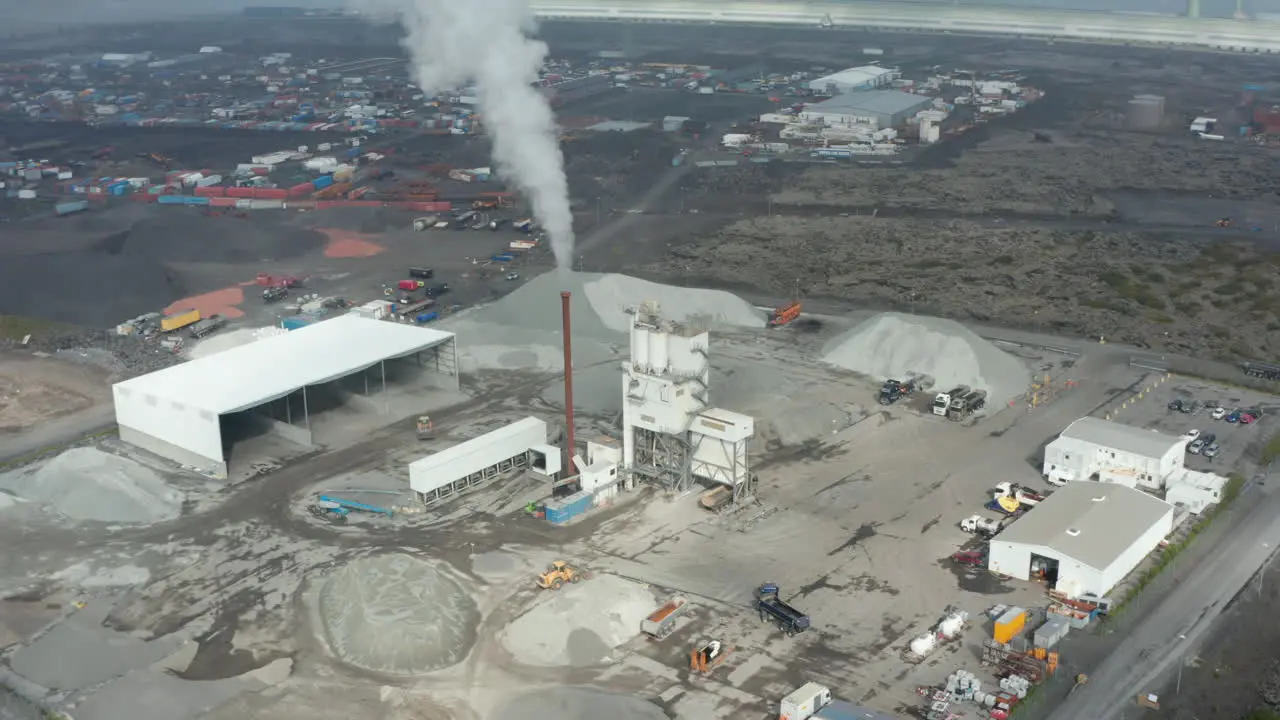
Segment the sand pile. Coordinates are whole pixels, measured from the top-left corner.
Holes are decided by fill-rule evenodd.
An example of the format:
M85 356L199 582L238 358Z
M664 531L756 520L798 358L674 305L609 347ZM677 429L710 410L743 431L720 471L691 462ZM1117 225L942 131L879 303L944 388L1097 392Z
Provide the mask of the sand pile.
M327 579L320 592L320 613L329 644L336 656L353 665L373 671L400 674L419 674L454 665L463 659L474 643L480 616L475 604L459 585L429 564L404 554L393 554L352 561Z
M269 326L262 328L243 328L216 334L197 343L188 353L191 359L196 359L206 357L268 337L289 332L281 328Z
M73 519L118 523L153 523L178 517L184 500L182 493L169 487L157 473L135 461L91 447L81 447L66 451L44 465L0 477L0 485L24 499L45 504L55 511Z
M585 666L597 664L609 657L612 651L638 634L641 621L658 606L657 598L643 586L609 575L602 575L546 595L547 599L517 619L501 633L501 641L517 661L528 665L545 666Z
M586 688L561 687L527 693L503 704L489 717L493 720L669 720L668 714L655 704L633 695L617 695Z
M844 368L871 376L873 380L904 377L908 372L922 373L932 376L938 391L961 385L988 391L988 407L994 408L1025 392L1030 382L1029 370L1021 360L1001 350L960 324L951 320L883 312L829 342L824 351L824 361Z

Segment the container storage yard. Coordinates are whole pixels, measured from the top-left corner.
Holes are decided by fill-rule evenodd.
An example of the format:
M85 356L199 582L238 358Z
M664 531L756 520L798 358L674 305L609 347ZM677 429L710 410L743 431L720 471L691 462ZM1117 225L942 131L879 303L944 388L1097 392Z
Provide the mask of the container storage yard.
M504 110L467 78L431 94L417 85L417 36L335 11L252 7L242 15L16 39L0 66L0 438L0 545L0 665L0 717L111 720L155 713L180 720L382 717L442 720L1119 719L1143 714L1235 718L1271 704L1271 557L1280 535L1273 466L1280 354L1268 277L1276 222L1266 58L1183 55L1179 51L815 28L544 23L549 57L512 88L521 119L547 130L523 138L563 165L563 188L513 161Z

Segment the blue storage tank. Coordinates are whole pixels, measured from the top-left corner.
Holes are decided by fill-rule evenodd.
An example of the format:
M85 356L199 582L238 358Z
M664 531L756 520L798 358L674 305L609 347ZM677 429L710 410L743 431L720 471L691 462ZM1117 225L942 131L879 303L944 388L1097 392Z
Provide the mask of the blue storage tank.
M415 317L415 321L420 324L424 324L436 320L439 316L438 312L434 311L420 314Z
M159 195L157 203L161 204L172 204L177 205L184 204L185 200L183 196L170 194L163 195Z
M317 190L321 190L330 186L333 184L333 175L322 175L313 181L312 185Z
M311 324L311 320L301 317L288 317L281 320L281 327L286 330L291 331L305 327Z

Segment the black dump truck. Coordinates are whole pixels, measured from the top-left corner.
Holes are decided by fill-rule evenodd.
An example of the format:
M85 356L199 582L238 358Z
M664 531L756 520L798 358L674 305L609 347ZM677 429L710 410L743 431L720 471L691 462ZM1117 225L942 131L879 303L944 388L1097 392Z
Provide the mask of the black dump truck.
M890 379L884 382L881 388L879 398L879 404L884 405L892 405L902 398L910 395L914 393L916 389L915 380L901 381Z
M792 636L802 632L810 627L810 618L784 601L779 597L779 587L772 583L764 583L757 589L756 598L757 609L762 621L772 620L777 622L786 635Z
M1248 362L1244 362L1241 367L1247 375L1273 381L1280 380L1280 366L1260 363Z

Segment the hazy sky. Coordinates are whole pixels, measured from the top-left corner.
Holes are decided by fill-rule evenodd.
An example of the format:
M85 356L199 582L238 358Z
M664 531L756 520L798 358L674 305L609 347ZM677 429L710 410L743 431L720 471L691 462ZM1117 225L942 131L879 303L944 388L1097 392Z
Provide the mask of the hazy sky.
M109 20L121 21L208 13L216 10L238 11L247 5L285 5L334 8L344 6L342 0L35 0L0 0L0 24L9 20L39 20L49 22L65 22ZM961 4L1013 6L1092 10L1113 10L1175 14L1185 10L1185 0L987 0L980 2L961 0ZM1206 16L1230 17L1235 7L1235 0L1202 0L1202 13ZM1280 0L1246 0L1246 9L1252 12L1280 13ZM891 2L895 0L877 0L881 2Z

